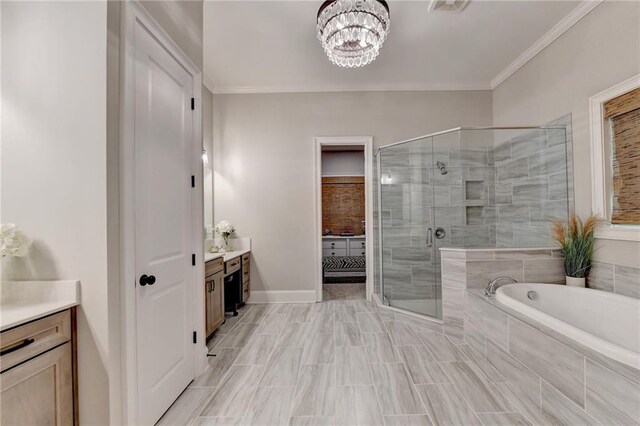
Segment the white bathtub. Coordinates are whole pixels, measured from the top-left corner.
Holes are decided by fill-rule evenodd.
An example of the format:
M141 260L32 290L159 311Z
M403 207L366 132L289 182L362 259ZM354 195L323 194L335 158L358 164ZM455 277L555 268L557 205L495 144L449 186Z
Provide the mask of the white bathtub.
M517 311L599 353L640 370L640 299L633 298L593 289L572 287L554 284L523 283L504 285L496 291L496 300L510 308ZM528 297L528 291L535 291L533 300Z

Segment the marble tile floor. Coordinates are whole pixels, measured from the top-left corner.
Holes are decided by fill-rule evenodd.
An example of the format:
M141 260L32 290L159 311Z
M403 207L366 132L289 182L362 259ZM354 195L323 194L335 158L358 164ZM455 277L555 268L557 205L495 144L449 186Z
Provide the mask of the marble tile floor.
M403 322L408 316L393 316L365 300L336 300L313 304L246 305L235 318L229 318L209 344L210 353L209 368L190 385L158 423L162 425L466 425L528 425L532 424L502 392L472 355L473 350L465 344L456 345L443 335L421 327L417 321Z

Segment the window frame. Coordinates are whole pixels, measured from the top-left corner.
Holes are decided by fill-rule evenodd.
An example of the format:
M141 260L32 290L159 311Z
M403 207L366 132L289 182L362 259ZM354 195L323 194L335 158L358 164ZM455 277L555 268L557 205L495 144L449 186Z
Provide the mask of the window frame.
M591 148L592 182L591 188L592 194L592 209L593 213L605 219L604 223L596 230L596 238L631 241L640 241L640 225L613 225L608 220L611 215L611 208L610 201L612 188L609 157L610 149L607 145L609 133L605 125L603 104L608 101L640 87L640 73L616 85L589 98L590 120Z

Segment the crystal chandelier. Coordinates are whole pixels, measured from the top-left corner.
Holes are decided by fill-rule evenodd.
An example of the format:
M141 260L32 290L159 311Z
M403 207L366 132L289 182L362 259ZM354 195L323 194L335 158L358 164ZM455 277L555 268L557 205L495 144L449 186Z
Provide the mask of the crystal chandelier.
M367 65L375 59L388 34L390 22L389 8L385 0L327 0L320 7L317 18L317 27L318 37L329 59L338 66L353 68Z

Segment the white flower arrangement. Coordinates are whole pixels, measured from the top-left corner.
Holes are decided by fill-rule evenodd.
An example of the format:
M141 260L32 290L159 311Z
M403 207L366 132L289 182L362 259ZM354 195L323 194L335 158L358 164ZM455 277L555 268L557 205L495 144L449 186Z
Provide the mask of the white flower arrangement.
M17 257L23 257L28 253L31 243L31 242L18 228L14 223L7 223L5 224L0 224L0 257L12 256Z
M233 250L229 243L229 236L236 230L230 222L226 220L223 220L214 226L213 230L223 238L224 244L219 250L221 252L228 252Z
M224 237L225 233L228 236L235 231L235 229L232 224L228 221L226 220L222 220L222 221L215 225L214 227L214 231L220 235Z

